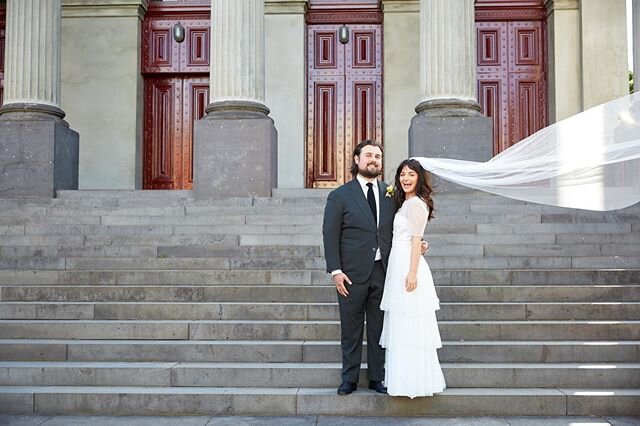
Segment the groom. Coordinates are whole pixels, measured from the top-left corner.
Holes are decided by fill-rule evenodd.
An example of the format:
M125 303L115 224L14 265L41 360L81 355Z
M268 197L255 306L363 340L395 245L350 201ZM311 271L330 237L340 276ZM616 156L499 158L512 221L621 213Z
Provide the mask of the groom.
M324 214L323 237L327 271L331 273L338 295L341 329L342 369L342 383L338 389L338 395L348 395L357 389L362 355L363 332L366 312L367 336L367 353L369 388L379 393L387 393L382 382L384 378L384 350L379 344L383 323L383 312L380 308L385 278L386 265L390 253L394 218L397 207L393 198L385 196L387 185L377 179L382 173L382 146L372 140L365 140L355 147L351 169L353 180L332 191L328 196Z

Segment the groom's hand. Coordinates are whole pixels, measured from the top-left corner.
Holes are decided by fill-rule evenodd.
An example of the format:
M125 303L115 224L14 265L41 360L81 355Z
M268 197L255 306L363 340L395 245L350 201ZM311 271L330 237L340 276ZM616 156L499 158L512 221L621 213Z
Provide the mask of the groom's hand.
M421 240L421 254L423 255L429 251L429 244L425 240Z
M346 288L345 283L345 282L351 285L352 283L345 273L338 273L332 277L334 283L339 294L345 297L346 297L350 294L349 293Z

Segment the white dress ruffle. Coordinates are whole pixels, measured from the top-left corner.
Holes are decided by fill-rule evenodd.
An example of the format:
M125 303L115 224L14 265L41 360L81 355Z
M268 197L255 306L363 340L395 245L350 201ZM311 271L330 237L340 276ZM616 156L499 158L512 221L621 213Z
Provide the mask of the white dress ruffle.
M446 386L443 374L438 360L437 351L442 345L437 323L436 312L439 308L439 300L436 293L431 272L426 260L420 255L417 274L417 288L412 292L405 291L405 281L410 266L411 236L422 236L427 222L428 211L425 203L417 197L412 197L403 204L396 214L394 221L392 249L389 258L381 309L385 311L384 323L380 343L382 347L386 348L385 381L389 395L414 397L429 396L444 390Z

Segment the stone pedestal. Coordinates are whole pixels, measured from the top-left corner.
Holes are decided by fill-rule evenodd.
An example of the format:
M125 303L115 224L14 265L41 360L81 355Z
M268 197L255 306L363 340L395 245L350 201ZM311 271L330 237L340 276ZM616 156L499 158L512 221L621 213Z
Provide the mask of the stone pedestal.
M56 190L78 189L79 134L74 131L61 119L52 116L24 113L9 114L5 113L0 116L0 187L0 197L29 196L55 197Z
M409 131L409 157L418 156L434 158L450 158L474 161L488 161L493 155L492 126L492 119L482 116L461 117L457 116L431 116L423 113L413 117ZM438 192L469 191L469 188L463 187L438 178L434 176L433 180L437 187Z
M271 196L271 190L277 186L277 132L273 122L267 115L240 118L211 113L194 124L194 197L198 199L246 196Z

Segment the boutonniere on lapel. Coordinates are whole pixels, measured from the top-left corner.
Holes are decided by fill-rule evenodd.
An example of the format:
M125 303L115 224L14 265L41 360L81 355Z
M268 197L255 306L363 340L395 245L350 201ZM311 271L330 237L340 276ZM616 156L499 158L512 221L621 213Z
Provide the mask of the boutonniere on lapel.
M394 191L394 187L392 185L388 185L386 189L385 197L389 198L393 197L395 193Z

